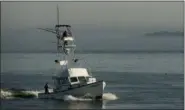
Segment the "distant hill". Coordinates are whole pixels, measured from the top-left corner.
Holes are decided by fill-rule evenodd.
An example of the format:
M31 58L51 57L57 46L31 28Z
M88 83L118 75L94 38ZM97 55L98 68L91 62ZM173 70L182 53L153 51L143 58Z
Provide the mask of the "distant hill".
M149 36L184 36L184 32L178 31L173 32L165 31L158 31L160 32L147 33L144 35Z

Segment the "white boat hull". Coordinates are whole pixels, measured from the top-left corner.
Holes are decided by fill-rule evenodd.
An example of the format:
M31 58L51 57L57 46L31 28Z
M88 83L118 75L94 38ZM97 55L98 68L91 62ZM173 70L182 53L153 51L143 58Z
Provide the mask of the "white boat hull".
M52 92L48 94L43 93L39 93L38 96L40 98L48 98L59 99L63 99L65 95L70 95L79 97L86 96L97 99L101 99L102 97L105 85L105 82L103 81L99 81L94 83L83 85L78 87L70 88L70 89L58 92Z

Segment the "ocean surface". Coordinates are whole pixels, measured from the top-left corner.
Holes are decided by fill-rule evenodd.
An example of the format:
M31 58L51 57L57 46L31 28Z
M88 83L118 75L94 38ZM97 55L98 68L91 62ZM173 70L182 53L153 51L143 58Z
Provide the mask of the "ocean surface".
M52 87L52 82L51 78L55 63L53 62L57 57L55 53L1 53L1 109L4 110L35 109L90 109L94 108L103 109L184 109L184 74L183 70L184 66L184 54L179 52L170 53L166 52L159 52L149 53L145 52L129 53L121 53L80 53L75 56L81 60L85 60L84 64L86 67L90 67L92 74L99 79L103 79L106 83L105 91L103 95L103 100L99 101L89 100L72 96L72 95L65 96L63 100L45 99L38 99L37 96L38 93L43 91L43 87L45 82L49 82L50 87ZM16 92L19 92L23 93L18 95L12 95Z

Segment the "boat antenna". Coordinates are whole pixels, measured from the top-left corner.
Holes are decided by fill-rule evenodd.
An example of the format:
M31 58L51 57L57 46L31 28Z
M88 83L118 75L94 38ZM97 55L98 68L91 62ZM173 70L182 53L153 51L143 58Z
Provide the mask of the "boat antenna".
M56 29L57 39L57 57L59 57L59 39L60 37L59 32L59 28ZM57 25L59 25L59 7L57 3Z
M59 8L57 3L57 23L59 26Z

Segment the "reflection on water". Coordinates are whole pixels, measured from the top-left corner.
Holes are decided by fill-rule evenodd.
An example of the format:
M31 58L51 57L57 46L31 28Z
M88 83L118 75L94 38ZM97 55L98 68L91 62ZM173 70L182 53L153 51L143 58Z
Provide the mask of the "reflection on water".
M88 108L93 109L102 109L103 106L102 101L94 101L92 102L68 102L67 107L65 108L72 109L90 109Z
M55 109L105 109L106 103L103 101L67 101L59 100L43 99L11 99L5 100L7 99L1 99L2 105L4 106L1 106L2 110L10 109L15 110L20 110L18 109L24 110L28 109L30 110L35 109L33 110L42 109L52 109L50 110Z
M50 105L50 108L57 109L55 108L60 109L104 109L105 107L105 103L106 105L105 101L101 100L97 101L71 101L55 100L48 100L42 99L43 103L42 105L48 105L46 106Z

